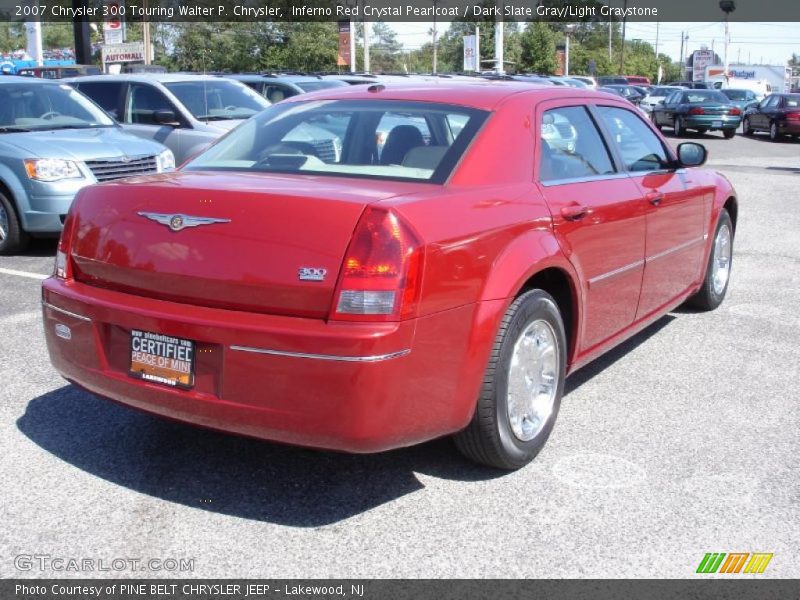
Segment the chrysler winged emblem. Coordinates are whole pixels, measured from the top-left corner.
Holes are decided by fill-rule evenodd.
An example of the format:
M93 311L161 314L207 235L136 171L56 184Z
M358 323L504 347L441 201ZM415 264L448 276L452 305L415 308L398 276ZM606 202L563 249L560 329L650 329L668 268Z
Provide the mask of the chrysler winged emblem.
M137 212L138 215L167 226L171 230L175 232L187 228L218 223L229 223L230 219L204 217L193 216L182 214L154 213L148 212Z

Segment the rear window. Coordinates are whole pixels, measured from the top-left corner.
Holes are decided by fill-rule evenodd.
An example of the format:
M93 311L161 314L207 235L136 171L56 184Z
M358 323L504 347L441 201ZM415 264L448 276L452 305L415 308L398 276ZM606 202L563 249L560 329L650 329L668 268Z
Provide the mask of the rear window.
M696 103L717 102L725 104L729 104L730 102L729 98L721 92L715 91L696 90L696 91L687 92L683 94L681 102L691 104Z
M345 101L316 101L287 103L273 106L241 126L185 166L189 170L228 170L274 172L423 181L443 184L489 114L485 111L433 103L369 100L349 100Z
M338 80L318 80L316 81L299 81L295 82L296 85L306 92L310 92L335 87L344 87L348 85L346 83Z

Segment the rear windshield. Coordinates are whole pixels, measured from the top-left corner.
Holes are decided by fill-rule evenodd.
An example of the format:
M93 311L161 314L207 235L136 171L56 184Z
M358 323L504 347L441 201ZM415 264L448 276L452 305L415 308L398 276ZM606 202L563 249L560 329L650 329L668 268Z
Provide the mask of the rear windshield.
M727 97L732 100L737 100L735 101L744 100L748 100L748 91L744 90L740 90L726 89L721 92Z
M722 93L717 91L705 90L697 90L684 93L681 102L684 103L699 103L716 102L725 104L729 104L730 102L729 98Z
M650 91L650 95L653 96L665 97L669 95L673 92L681 88L675 87L657 87Z
M296 81L295 84L306 92L310 92L335 87L346 87L347 85L345 82L337 80L318 80L314 81Z
M292 173L422 181L443 184L489 114L485 111L434 103L373 100L287 102L274 105L241 126L185 166L189 170L229 170Z

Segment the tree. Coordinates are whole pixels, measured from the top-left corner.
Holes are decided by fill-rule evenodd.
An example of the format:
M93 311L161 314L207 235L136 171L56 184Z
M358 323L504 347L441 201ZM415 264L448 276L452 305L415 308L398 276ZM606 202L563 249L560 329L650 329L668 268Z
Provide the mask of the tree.
M544 22L538 21L529 24L521 35L520 45L521 49L521 70L542 74L553 74L557 68L555 36L550 27Z
M372 31L372 37L370 49L370 67L373 72L397 72L402 71L402 44L397 41L396 33L384 22L378 21L373 24Z

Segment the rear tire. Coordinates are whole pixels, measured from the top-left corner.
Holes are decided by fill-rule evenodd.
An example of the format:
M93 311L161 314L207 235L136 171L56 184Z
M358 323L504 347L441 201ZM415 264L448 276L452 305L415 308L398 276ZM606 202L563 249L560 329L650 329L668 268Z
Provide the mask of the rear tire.
M779 142L782 136L779 133L778 127L776 121L771 121L769 129L769 139L774 142Z
M513 470L526 465L539 453L550 435L558 412L563 391L566 366L566 336L562 319L554 299L543 290L532 290L521 295L509 307L501 322L484 377L484 382L472 420L467 428L455 435L455 443L460 452L473 461L498 469Z
M725 297L730 279L730 274L732 263L734 232L732 222L727 210L723 209L720 214L711 248L702 286L698 292L688 300L688 304L705 311L714 310L721 304Z
M21 252L27 247L30 239L29 235L22 229L21 222L13 202L3 194L0 193L0 255L9 255Z
M674 134L676 137L680 137L684 135L686 131L681 118L679 117L675 117L673 125Z
M703 135L708 132L708 129L704 128L701 128L697 130L700 135Z
M728 129L724 129L723 131L723 135L725 139L731 139L735 137L736 131L735 129L730 128Z

